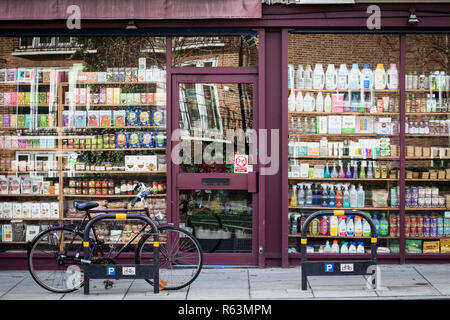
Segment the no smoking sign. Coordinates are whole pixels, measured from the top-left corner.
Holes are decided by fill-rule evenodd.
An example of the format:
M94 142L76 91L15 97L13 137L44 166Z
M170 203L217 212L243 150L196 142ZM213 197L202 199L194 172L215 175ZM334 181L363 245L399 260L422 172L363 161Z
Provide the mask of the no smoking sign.
M248 173L249 166L248 165L248 156L246 155L235 155L234 169L234 173Z

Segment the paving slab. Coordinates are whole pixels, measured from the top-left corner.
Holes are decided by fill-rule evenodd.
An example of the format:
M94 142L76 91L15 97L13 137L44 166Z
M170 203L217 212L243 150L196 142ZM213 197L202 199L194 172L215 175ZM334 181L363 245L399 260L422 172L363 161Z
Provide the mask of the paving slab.
M249 291L240 289L225 289L221 288L206 290L197 290L191 287L188 293L187 298L189 300L246 300L250 299Z

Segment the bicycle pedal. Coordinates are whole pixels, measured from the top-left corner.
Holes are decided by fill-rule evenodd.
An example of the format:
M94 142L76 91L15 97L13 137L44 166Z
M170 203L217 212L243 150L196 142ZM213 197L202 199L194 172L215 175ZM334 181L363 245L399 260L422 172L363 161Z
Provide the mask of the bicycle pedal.
M167 284L167 281L165 281L161 279L160 278L159 285L159 290L163 290Z
M108 289L113 287L114 282L109 280L104 280L103 282L105 286L105 289Z

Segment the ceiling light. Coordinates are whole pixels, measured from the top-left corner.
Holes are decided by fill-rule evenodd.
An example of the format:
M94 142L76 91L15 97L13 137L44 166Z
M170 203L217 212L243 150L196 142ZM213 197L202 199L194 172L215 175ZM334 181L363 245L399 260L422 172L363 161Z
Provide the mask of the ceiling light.
M135 20L129 20L127 26L126 25L125 29L130 30L138 29L134 21Z

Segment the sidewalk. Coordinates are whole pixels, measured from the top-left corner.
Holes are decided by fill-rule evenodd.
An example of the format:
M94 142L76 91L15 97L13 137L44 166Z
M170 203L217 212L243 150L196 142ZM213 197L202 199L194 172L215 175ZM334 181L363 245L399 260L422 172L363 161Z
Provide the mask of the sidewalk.
M213 269L209 268L203 269L196 281L188 287L177 291L163 291L158 295L153 294L152 287L143 280L116 280L112 288L105 290L101 280L91 280L91 295L85 296L82 289L70 294L54 294L43 289L35 283L27 271L0 271L0 300L74 300L183 300L231 300L304 299L441 299L450 299L450 264L441 264L431 265L416 264L412 265L381 265L381 290L370 290L366 288L365 277L361 276L308 277L308 290L302 292L300 280L301 268L243 268L235 269L225 268Z

